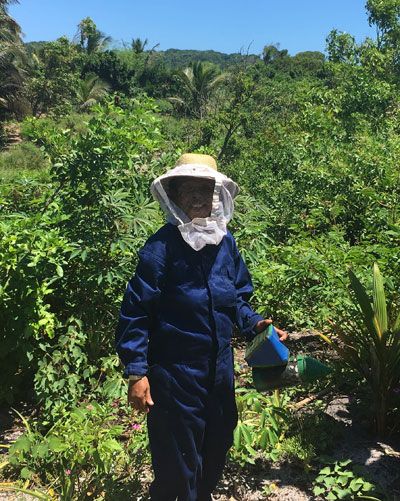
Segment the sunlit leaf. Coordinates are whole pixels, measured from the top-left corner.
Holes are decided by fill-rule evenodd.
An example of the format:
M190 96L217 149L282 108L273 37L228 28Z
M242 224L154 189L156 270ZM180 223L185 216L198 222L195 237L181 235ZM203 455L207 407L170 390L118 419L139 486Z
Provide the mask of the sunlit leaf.
M380 272L377 264L375 263L373 267L373 293L374 311L377 319L377 323L379 326L379 332L380 338L386 332L388 327L387 312L386 301L384 289L382 276ZM376 322L375 325L376 328Z

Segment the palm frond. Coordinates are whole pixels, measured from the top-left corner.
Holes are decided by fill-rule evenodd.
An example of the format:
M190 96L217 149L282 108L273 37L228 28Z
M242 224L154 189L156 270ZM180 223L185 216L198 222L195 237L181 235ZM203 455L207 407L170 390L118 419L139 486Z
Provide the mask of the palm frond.
M349 270L349 275L351 286L356 297L359 306L363 314L363 319L366 326L371 336L375 338L377 335L374 323L374 312L371 305L370 300L367 294L365 289L361 283L352 270Z
M377 264L375 263L373 267L373 296L374 312L376 316L377 321L375 323L375 327L378 327L378 333L380 337L387 331L388 326L387 311L385 294L384 289L382 276L380 272Z

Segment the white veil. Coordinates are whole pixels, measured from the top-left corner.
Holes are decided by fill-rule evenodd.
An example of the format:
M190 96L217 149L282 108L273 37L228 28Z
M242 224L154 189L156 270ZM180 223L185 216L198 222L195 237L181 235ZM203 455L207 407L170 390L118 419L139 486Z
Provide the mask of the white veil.
M232 217L234 208L233 200L239 191L238 185L225 175L204 164L189 163L180 165L170 170L163 175L155 179L151 185L151 191L155 199L159 202L161 207L167 216L167 220L178 227L181 233L183 238L194 250L198 251L208 244L212 244L217 245L222 239L227 232L227 224ZM169 196L169 180L180 176L198 178L213 179L215 182L210 216L206 218L195 218L192 220L175 204Z

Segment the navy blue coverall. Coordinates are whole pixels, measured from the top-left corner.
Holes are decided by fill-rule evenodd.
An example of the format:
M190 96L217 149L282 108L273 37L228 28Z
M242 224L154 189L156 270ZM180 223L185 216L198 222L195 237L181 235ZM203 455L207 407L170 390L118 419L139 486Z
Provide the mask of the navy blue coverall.
M263 318L252 310L247 302L253 290L249 273L239 253L233 236L228 232L218 245L208 245L196 252L184 241L175 225L167 223L154 234L140 251L136 272L129 282L123 300L116 335L116 349L125 368L124 374L148 375L153 404L148 415L148 430L155 479L150 488L151 499L155 501L185 501L208 500L222 473L227 452L232 444L237 418L234 390L234 377L231 341L233 323L249 339L253 338L255 324Z

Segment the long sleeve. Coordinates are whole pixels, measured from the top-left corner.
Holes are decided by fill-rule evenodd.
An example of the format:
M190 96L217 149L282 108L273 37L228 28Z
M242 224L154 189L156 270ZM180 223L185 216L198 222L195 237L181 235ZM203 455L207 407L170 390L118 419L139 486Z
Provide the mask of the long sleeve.
M130 374L141 375L146 374L148 369L147 358L147 353L149 333L155 314L160 296L165 266L162 259L156 256L152 252L142 249L139 253L139 261L134 275L128 283L121 306L119 320L115 335L116 350L125 368L124 374L127 378Z
M248 303L253 292L253 286L249 272L234 242L234 259L236 276L235 277L235 284L237 292L237 300L236 323L241 333L245 336L248 341L252 340L256 334L254 330L255 325L261 320L263 320L263 317L255 312Z

